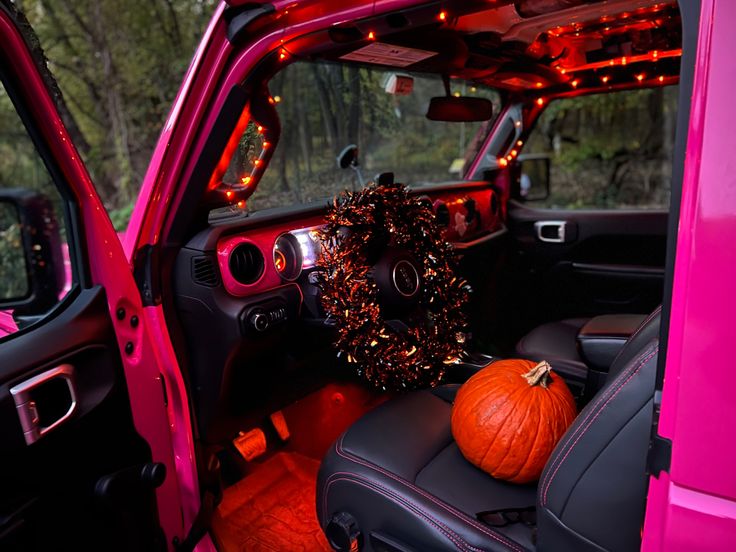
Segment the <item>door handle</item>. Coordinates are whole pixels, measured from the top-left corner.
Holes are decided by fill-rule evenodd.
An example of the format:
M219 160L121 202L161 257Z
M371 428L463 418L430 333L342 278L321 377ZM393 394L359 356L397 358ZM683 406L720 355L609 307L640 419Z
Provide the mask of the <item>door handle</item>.
M544 221L538 221L534 223L534 227L536 236L540 241L550 243L562 243L566 242L568 221L560 221L546 220Z
M35 376L11 388L10 392L13 398L23 432L26 444L30 445L68 420L75 412L78 404L74 381L74 367L69 364L63 364ZM70 397L70 404L67 411L50 424L43 426L40 419L36 402L33 398L32 391L55 379L65 380Z

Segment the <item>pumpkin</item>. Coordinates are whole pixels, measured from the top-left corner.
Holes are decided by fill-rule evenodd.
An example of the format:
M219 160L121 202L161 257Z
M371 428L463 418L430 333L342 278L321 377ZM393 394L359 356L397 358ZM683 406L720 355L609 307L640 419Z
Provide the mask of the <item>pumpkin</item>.
M516 483L527 483L538 479L552 451L576 416L576 406L572 395L563 379L551 371L550 365L545 361L538 363L521 359L495 361L474 375L459 389L453 406L451 422L453 436L460 450L468 461L496 478Z

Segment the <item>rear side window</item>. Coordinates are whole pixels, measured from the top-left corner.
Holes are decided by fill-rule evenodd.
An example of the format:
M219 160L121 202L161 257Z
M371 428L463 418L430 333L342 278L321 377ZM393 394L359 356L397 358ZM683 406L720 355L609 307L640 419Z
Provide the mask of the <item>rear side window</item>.
M625 208L658 209L668 208L676 121L677 85L662 88L634 90L562 99L551 102L536 122L524 149L524 153L550 157L550 194L546 199L532 202L535 206L565 209L621 209Z

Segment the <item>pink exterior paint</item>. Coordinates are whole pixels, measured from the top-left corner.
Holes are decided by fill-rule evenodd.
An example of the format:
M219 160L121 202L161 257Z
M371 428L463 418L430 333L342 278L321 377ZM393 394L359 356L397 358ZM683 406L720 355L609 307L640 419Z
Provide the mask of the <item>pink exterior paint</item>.
M670 472L651 479L643 544L645 550L689 551L694 550L733 550L736 539L736 474L734 470L736 411L733 389L733 354L729 349L736 341L736 282L733 269L736 259L736 166L733 106L733 91L736 81L733 57L736 45L733 23L736 19L736 3L728 0L703 0L680 216L665 379L659 433L673 442Z
M12 60L11 70L21 75L20 84L22 96L35 99L28 105L32 119L45 122L37 127L51 151L66 181L72 184L83 221L84 239L91 258L91 282L105 287L110 312L114 313L119 308L124 308L128 316L123 322L112 316L125 372L135 428L150 445L154 461L164 463L169 473L175 473L174 456L162 393L159 370L153 353L154 347L144 323L133 329L128 321L132 314L141 314L141 300L120 243L107 214L61 120L53 102L22 38L13 25L0 10L0 50ZM183 522L179 506L181 502L177 477L168 477L156 493L160 508L160 520L168 541L183 534ZM135 345L131 356L124 353L125 344L129 341Z

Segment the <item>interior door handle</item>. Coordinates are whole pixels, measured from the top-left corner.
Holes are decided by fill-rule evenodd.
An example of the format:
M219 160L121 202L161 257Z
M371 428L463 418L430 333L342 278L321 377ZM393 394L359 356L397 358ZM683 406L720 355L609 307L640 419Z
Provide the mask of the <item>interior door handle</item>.
M535 222L534 225L536 236L541 242L556 243L565 243L567 236L568 221L560 221L546 220Z
M30 445L68 420L76 411L78 402L74 382L74 367L69 364L63 364L35 376L11 388L10 392L13 398L27 445ZM55 379L62 379L66 383L70 398L70 404L66 412L50 424L43 426L41 423L36 402L33 398L33 390Z

